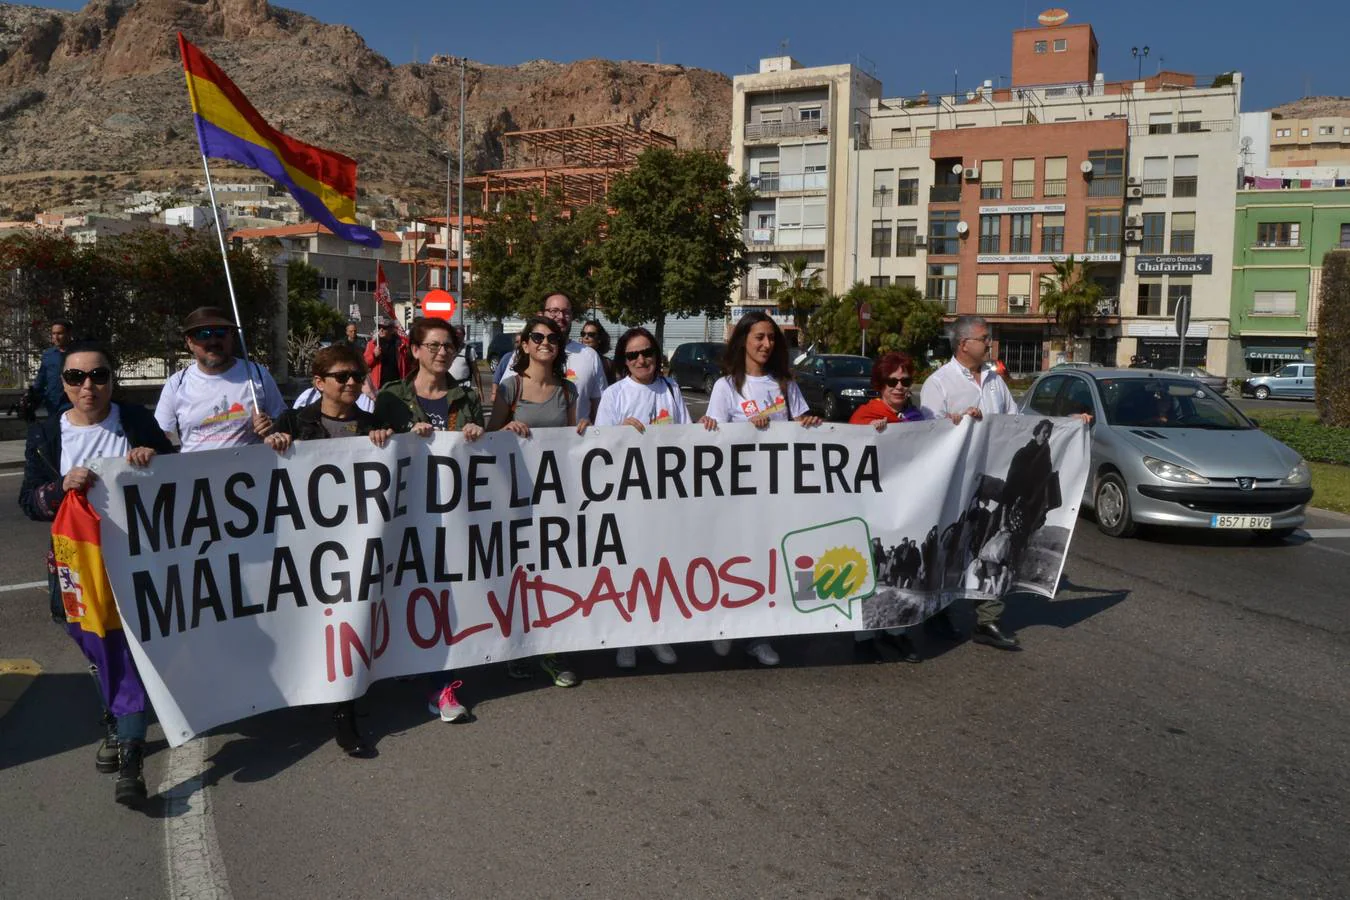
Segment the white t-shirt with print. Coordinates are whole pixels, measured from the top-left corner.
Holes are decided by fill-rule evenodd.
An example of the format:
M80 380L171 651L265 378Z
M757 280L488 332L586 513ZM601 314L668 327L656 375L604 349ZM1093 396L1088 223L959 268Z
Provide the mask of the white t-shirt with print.
M596 412L594 424L598 426L612 426L622 424L626 418L632 417L645 424L688 424L691 420L679 388L672 380L659 376L650 384L642 384L629 376L606 388Z
M577 389L577 419L593 420L594 405L608 387L608 381L604 373L603 365L597 352L577 341L569 341L566 346L566 359L565 363L566 377Z
M156 408L155 417L162 430L178 434L182 452L188 452L259 443L252 424L253 398L249 386L249 374L264 412L275 419L285 410L284 401L271 375L260 366L238 359L230 369L218 375L205 374L196 363L167 379Z
M114 403L104 420L93 425L81 426L70 423L66 413L62 415L60 424L61 436L61 448L60 471L63 476L75 467L87 466L90 461L105 457L125 457L132 447L121 426L119 407Z
M745 422L757 416L768 414L771 420L793 420L808 412L808 407L798 385L789 381L786 399L777 380L771 376L752 376L746 375L742 392L737 392L730 376L724 376L716 382L708 402L707 415L720 423Z

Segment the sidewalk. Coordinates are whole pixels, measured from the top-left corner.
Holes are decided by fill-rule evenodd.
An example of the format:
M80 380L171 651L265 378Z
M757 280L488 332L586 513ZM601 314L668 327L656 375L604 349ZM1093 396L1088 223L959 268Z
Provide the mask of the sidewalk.
M9 441L0 441L0 471L16 470L22 471L25 461L25 440L11 440Z

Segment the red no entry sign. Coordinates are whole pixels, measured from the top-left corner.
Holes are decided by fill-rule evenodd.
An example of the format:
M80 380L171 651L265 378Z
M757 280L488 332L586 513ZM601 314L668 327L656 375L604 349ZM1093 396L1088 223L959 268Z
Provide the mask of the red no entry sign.
M859 308L858 317L861 328L866 329L871 319L871 308L869 303L863 302Z
M449 320L454 314L456 307L456 301L453 295L446 291L439 289L433 289L424 296L422 302L422 315L429 317L437 317Z

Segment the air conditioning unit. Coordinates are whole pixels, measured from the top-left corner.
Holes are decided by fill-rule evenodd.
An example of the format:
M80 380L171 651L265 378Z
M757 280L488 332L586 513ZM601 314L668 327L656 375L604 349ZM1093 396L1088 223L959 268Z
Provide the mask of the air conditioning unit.
M1142 218L1139 216L1128 216L1125 221L1125 228L1136 229L1142 228Z
M914 241L914 246L917 248L926 248L926 235L920 234L915 236Z
M1142 231L1137 229L1129 229L1124 232L1124 240L1127 242L1138 242L1142 241Z
M964 168L963 178L968 181L976 181L980 180L980 169L977 167Z
M1137 186L1127 187L1126 195L1128 199L1141 199L1143 196L1143 188Z
M1127 179L1127 186L1134 187L1142 186L1142 179L1138 176L1129 176Z
M1028 298L1023 295L1009 295L1007 299L1007 304L1009 309L1026 309L1028 306Z

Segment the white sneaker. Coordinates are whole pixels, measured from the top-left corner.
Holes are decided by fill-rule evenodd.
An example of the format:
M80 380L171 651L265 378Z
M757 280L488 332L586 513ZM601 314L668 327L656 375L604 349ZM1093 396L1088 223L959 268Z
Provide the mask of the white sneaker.
M624 669L631 669L636 667L636 647L625 647L619 649L617 652L616 662L618 667Z
M428 706L431 712L439 715L442 721L449 723L464 721L468 718L468 710L456 699L455 690L462 686L462 681L456 680L447 684L438 692L431 695Z
M760 664L767 667L777 666L780 662L780 657L767 641L756 641L747 648L747 653L751 656Z
M732 644L731 640L721 639L711 641L713 651L719 656L724 657L728 655L731 649Z
M674 665L677 661L677 655L673 648L669 645L652 645L650 648L659 662L665 665Z

